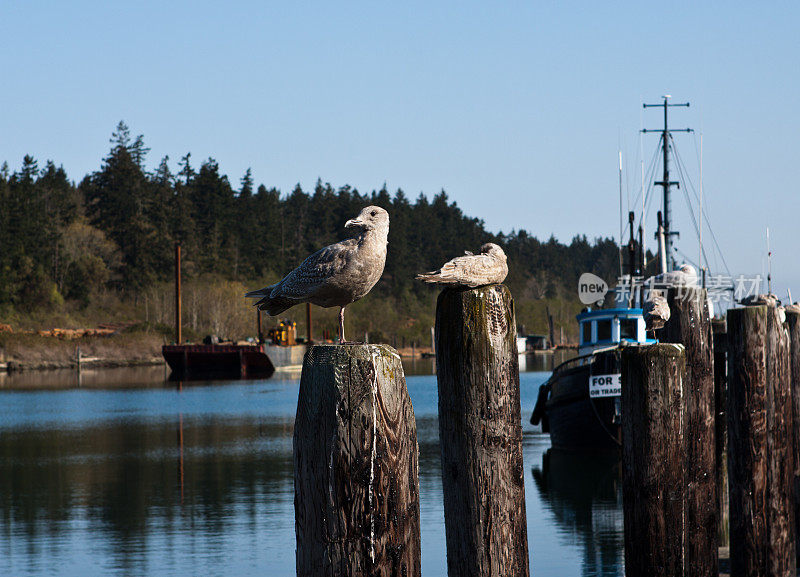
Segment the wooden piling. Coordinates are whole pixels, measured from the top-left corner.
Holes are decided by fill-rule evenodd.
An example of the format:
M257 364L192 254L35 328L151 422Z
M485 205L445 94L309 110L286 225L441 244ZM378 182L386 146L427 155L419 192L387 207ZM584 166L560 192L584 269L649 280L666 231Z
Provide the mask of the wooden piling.
M683 345L657 344L645 347L631 347L623 349L621 358L622 372L623 454L623 475L625 554L625 569L628 576L671 577L684 576L684 513L686 494L684 479L686 444L682 432L686 409L684 398L686 382L686 359Z
M681 286L668 289L667 299L671 314L669 322L656 334L661 342L682 344L685 348L685 355L687 374L684 382L682 431L686 445L684 473L685 496L684 523L685 540L684 561L685 575L695 577L718 577L718 516L714 405L715 407L713 336L706 289Z
M492 285L475 289L446 289L438 296L435 329L437 375L439 396L439 419L448 573L449 577L529 576L524 485L518 361L513 298L505 285Z
M304 358L294 435L294 475L297 548L296 559L297 576L420 576L420 521L416 424L399 356L389 345L317 345L309 348Z
M727 415L726 411L727 379L727 324L725 318L712 319L714 358L714 392L715 450L718 512L719 516L717 525L718 529L719 545L723 547L729 547L730 543L729 534L729 511L728 488L727 459Z
M795 466L794 473L794 489L795 499L794 503L795 525L795 539L796 553L800 552L800 531L797 526L800 521L800 311L793 308L786 309L786 324L789 335L790 369L790 383L792 395L792 429L793 433Z
M788 335L779 321L777 308L762 305L728 310L729 365L728 408L728 446L731 549L731 577L757 575L789 577L796 575L793 502L792 497L794 451L791 426L792 418L792 403L789 379Z

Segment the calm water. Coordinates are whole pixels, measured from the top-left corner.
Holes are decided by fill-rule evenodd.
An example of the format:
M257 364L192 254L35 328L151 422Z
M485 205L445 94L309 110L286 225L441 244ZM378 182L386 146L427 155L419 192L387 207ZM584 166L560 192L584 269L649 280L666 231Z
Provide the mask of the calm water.
M299 384L296 374L267 380L182 384L164 382L164 368L84 371L79 380L74 372L28 374L0 380L0 575L295 575L292 463L292 430ZM529 371L521 374L527 516L532 575L541 576L622 575L622 509L619 463L548 452L549 438L527 423L539 387L551 368L550 362L529 358ZM438 440L436 380L429 360L406 366L407 382L417 419L419 445L423 575L447 575Z

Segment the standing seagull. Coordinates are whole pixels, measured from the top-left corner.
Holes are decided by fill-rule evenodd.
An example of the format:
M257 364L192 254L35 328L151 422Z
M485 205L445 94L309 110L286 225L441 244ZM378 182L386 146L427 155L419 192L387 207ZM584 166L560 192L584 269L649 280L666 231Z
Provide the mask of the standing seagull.
M339 306L339 343L346 343L344 332L344 310L346 306L365 296L379 280L383 272L387 253L389 218L387 211L377 206L367 206L357 217L346 222L344 227L358 230L356 236L325 247L306 258L303 263L275 284L246 294L248 298L259 298L255 306L275 317L294 305L307 302L326 308Z
M487 243L482 246L479 256L467 251L465 256L457 257L444 264L439 270L417 275L416 279L429 283L459 286L475 287L490 284L501 283L506 277L508 273L507 258L501 247L493 243Z
M643 315L646 325L646 331L652 331L655 338L655 330L663 327L669 319L671 314L666 298L652 291L643 308Z

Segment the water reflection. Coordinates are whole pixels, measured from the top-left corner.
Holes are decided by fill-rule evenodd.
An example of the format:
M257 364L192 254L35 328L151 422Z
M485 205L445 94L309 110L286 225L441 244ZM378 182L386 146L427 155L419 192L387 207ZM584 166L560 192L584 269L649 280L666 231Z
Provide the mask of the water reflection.
M164 380L163 367L99 372L80 385L60 382L54 373L28 373L0 389L0 542L4 569L8 574L149 575L291 575L295 573L292 438L299 383L297 379L277 374L267 381L184 382L181 390ZM621 574L622 529L601 521L604 498L611 514L618 495L609 490L603 470L574 463L568 473L557 474L563 460L550 456L546 468L534 468L534 482L528 479L526 490L529 544L533 574L544 576ZM404 366L417 422L422 532L422 567L425 577L446 575L445 543L437 413L438 398L435 375L413 375L433 366L435 359L419 359ZM541 463L550 440L526 422L540 384L547 378L547 372L524 372L520 376L524 436L523 457L527 465ZM586 514L582 502L592 503Z
M579 454L549 449L542 456L542 465L532 467L532 477L547 509L552 513L559 531L580 545L582 552L581 574L585 576L616 576L621 574L623 565L624 527L622 500L622 475L620 457L616 454Z
M227 419L179 419L175 421L104 423L77 428L4 430L0 437L0 510L3 516L4 544L11 549L5 559L15 568L47 563L49 558L73 556L66 547L76 525L84 525L108 547L106 562L127 572L145 574L143 552L149 540L169 535L198 546L196 535L211 541L231 531L234 537L241 520L256 521L261 509L291 498L291 420ZM24 545L13 538L25 535ZM49 548L46 555L37 548ZM184 562L196 565L189 557Z
M55 389L88 388L88 389L107 388L121 389L126 388L161 387L167 386L168 369L165 364L147 366L116 368L83 368L79 371L72 369L64 369L40 371L25 371L8 373L0 370L0 390Z

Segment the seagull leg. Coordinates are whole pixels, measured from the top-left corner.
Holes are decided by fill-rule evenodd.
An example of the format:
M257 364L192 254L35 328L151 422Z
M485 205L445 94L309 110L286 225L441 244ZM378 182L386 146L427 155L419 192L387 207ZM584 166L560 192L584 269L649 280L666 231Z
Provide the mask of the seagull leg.
M345 344L344 325L344 307L341 306L339 316L339 340L340 344Z
M345 344L347 345L362 344L356 341L346 341L344 333L344 313L345 307L341 307L339 315L339 344Z

